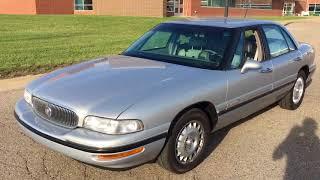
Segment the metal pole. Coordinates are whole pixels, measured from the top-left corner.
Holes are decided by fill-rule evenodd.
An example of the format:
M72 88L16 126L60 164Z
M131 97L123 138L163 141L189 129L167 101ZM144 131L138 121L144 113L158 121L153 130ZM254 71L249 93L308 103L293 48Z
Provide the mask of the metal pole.
M224 17L227 18L228 18L229 14L229 0L225 0L225 8Z

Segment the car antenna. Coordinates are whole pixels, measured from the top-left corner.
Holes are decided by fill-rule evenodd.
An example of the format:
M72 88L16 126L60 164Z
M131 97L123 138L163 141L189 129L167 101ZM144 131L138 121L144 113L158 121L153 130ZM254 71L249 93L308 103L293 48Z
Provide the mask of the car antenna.
M229 14L229 0L225 0L225 11L224 12L225 22L226 24Z

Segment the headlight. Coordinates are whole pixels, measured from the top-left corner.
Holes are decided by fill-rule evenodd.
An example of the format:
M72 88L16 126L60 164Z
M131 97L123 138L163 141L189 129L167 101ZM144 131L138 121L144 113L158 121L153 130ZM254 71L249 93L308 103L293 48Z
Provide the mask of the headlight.
M30 93L26 90L24 92L24 98L26 102L32 106L32 94Z
M83 127L91 130L107 134L126 134L140 131L144 129L143 123L139 120L115 120L97 117L91 116L89 116L85 118Z

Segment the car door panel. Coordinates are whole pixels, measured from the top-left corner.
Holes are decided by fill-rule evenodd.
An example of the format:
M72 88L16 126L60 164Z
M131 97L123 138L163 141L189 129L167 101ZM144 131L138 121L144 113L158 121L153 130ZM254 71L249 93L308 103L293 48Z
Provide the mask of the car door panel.
M297 51L292 51L288 53L278 57L272 59L272 62L274 66L274 88L277 88L282 86L288 83L295 81L297 77L298 69L300 62L296 60L297 58L301 57L301 53L300 52L296 50Z
M266 73L261 73L262 69L268 69L272 69L272 65L271 61L262 62L262 67L263 68L259 70L250 70L245 73L241 73L240 69L227 71L228 83L227 102L228 106L224 111L220 112L220 118L216 128L221 128L226 126L255 112L265 107L275 101L271 98L265 99L265 95L272 91L273 87L273 78L272 72Z
M237 47L233 58L230 64L230 70L227 70L228 85L227 98L226 97L227 104L227 108L219 113L219 121L216 128L222 128L259 110L274 102L274 98L270 98L269 94L273 89L273 66L272 61L263 61L265 53L264 50L263 40L260 28L256 27L251 27L243 30L240 35ZM256 61L260 63L262 69L250 69L244 72L240 72L247 60ZM240 61L242 62L239 64L239 57L242 57Z
M296 80L298 71L299 64L300 64L302 59L302 55L299 50L296 49L295 45L290 37L283 28L275 25L264 25L262 28L265 36L269 55L272 62L274 66L274 75L273 80L274 88L278 90L278 95L282 93L286 93L288 91L285 86L289 85Z

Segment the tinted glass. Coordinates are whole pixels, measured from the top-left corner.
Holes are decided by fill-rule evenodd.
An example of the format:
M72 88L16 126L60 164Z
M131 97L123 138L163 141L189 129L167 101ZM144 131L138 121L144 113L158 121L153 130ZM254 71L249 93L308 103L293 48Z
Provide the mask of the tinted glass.
M235 52L233 59L231 63L231 69L236 69L240 68L241 64L242 64L243 58L244 42L244 37L242 32L241 35Z
M284 36L288 44L290 50L295 50L296 48L296 47L292 39L288 34L288 33L283 30L282 31Z
M265 33L267 39L268 47L269 45L270 54L272 58L279 56L288 52L289 52L289 48L285 39L282 34L280 29L278 27L274 26L264 26L263 29Z
M191 66L203 68L216 69L220 68L224 59L226 50L233 36L233 31L226 28L222 28L176 24L162 24L147 33L136 42L123 53L124 55L138 57L147 58L155 60Z
M141 50L145 51L154 49L165 48L167 45L169 41L170 36L171 38L171 33L169 32L158 31L151 37L150 37L142 47Z

